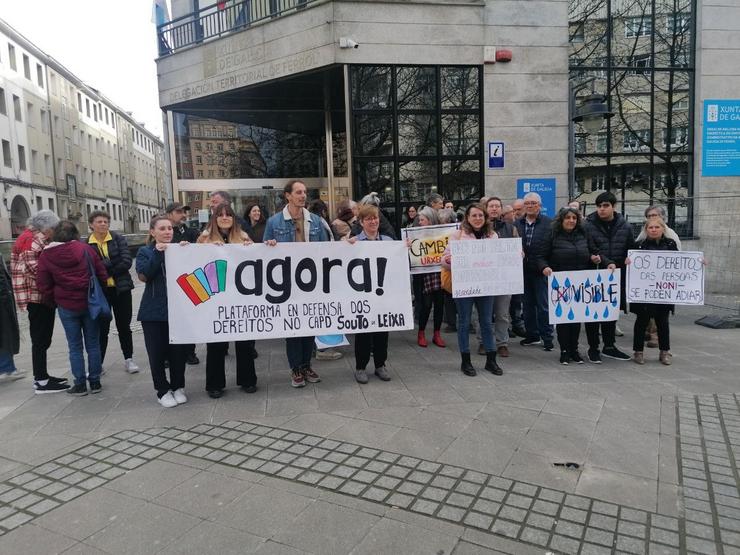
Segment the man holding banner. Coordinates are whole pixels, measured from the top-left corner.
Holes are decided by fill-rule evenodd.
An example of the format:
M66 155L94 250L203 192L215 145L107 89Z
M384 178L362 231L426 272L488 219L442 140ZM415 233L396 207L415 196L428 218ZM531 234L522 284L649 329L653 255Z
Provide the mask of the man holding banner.
M264 240L269 245L274 245L280 242L306 242L329 241L329 237L318 215L312 214L305 208L307 194L305 184L297 179L287 183L284 189L284 196L287 204L282 211L274 215L267 221L264 234ZM311 367L311 360L314 344L314 336L286 338L286 351L291 373L291 385L297 388L304 387L306 380L310 383L316 383L321 381L319 376Z

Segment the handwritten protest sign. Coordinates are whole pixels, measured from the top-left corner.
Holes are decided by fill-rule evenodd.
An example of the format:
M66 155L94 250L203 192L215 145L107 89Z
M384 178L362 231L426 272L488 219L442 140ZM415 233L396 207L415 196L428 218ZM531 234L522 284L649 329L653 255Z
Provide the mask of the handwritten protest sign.
M402 239L408 239L412 242L408 252L411 274L417 274L439 272L441 257L447 247L450 233L459 228L459 224L443 224L445 225L425 226L401 229Z
M704 256L702 252L684 251L629 250L628 255L631 262L627 267L627 298L628 302L654 304L704 305Z
M521 238L509 239L461 240L451 240L449 243L452 256L451 266L452 270L452 294L454 298L499 295L523 294L523 272L521 250Z
M264 245L170 245L165 252L170 339L172 343L224 342L238 340L342 334L410 329L413 325L407 247L400 241L362 241L353 245L343 242L312 243L309 250L305 243L286 243L271 247Z
M553 272L548 278L549 324L588 322L610 321L619 319L621 286L620 281L621 270L590 270Z

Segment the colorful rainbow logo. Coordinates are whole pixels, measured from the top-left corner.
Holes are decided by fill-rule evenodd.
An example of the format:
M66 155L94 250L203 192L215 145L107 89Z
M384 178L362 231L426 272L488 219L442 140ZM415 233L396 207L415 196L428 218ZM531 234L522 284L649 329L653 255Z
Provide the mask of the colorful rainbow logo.
M227 264L226 260L215 260L207 264L202 268L198 268L189 274L183 274L175 280L194 305L200 304L206 301L216 294L224 291L226 284L226 274Z

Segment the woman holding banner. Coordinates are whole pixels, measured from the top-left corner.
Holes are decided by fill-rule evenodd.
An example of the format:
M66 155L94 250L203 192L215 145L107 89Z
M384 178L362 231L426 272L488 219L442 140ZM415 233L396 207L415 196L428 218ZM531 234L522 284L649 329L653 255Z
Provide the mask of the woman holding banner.
M543 251L537 262L544 276L549 276L555 271L575 271L592 269L594 264L598 264L602 261L593 242L588 236L582 224L582 217L580 211L571 207L564 207L559 212L553 223L552 235L543 243ZM556 328L557 338L560 348L560 363L567 366L571 361L580 364L585 363L578 350L578 341L581 327L579 323L557 323ZM609 268L614 269L614 265L610 263Z
M169 344L169 335L166 279L164 254L173 238L173 223L167 216L161 215L153 218L150 223L150 236L147 244L138 250L136 258L136 270L140 280L146 283L140 304L137 319L141 323L153 381L159 404L165 408L171 408L188 401L184 389L185 382L184 377L186 361L190 345ZM169 361L169 382L165 370L165 361ZM180 245L188 245L188 241L182 241Z
M208 225L199 238L197 242L201 244L213 244L217 245L232 244L239 244L247 246L253 244L247 233L241 229L234 212L229 204L225 203L217 206ZM214 399L222 397L225 386L225 359L228 347L228 342L207 343L206 376L206 390L209 396ZM247 393L253 393L257 391L256 383L257 381L254 362L255 346L255 340L234 341L236 353L236 383Z
M637 315L634 327L633 348L634 352L633 357L634 362L640 365L644 364L644 353L645 333L651 318L653 319L657 328L659 355L659 361L665 365L671 365L669 317L670 313L674 310L674 305L662 304L629 303L629 311ZM645 236L644 240L638 243L637 248L644 250L679 251L676 241L667 237L667 226L660 217L652 217L647 220L641 234ZM632 261L627 258L624 263L628 264Z
M473 305L477 308L482 339L487 359L485 369L495 375L502 375L503 371L497 363L496 356L496 346L493 332L492 317L494 301L494 296L480 296L478 297L455 298L455 303L457 308L458 320L457 330L459 347L461 355L461 371L468 376L475 376L477 372L471 364L468 333ZM483 204L472 204L467 207L461 228L450 236L450 240L484 240L498 237L492 228ZM454 271L453 263L449 245L443 255L441 264L444 269Z
M441 285L440 273L436 272L413 275L414 295L418 305L418 312L419 328L417 342L420 347L428 347L425 331L433 307L434 310L433 333L432 343L443 349L446 345L440 333L443 318L444 304L444 292ZM418 210L417 221L419 226L439 225L439 221L437 211L430 207L426 206Z
M358 383L363 384L369 383L366 368L372 353L375 369L375 374L381 381L390 381L390 377L385 367L387 357L389 332L371 332L369 333L359 333L354 336L354 346L356 363L355 378ZM364 205L359 209L358 220L363 230L355 237L348 240L352 243L359 241L392 241L392 238L379 232L380 221L379 210L375 205Z

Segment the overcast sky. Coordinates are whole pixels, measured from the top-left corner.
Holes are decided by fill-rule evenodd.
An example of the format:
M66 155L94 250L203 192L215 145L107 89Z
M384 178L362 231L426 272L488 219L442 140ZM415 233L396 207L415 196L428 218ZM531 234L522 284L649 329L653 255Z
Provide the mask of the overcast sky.
M38 47L57 60L90 86L97 89L123 109L132 112L136 120L145 123L147 129L162 137L162 122L158 101L155 59L157 55L155 27L151 22L152 0L0 0L0 17Z

